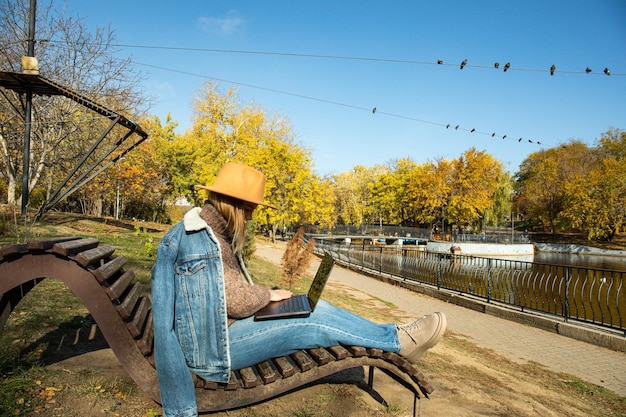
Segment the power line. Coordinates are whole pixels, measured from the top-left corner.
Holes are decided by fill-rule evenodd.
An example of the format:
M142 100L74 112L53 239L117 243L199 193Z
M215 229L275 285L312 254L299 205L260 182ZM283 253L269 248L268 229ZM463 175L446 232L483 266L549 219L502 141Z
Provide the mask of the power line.
M316 97L300 94L228 80L180 70L149 64L133 61L137 65L188 75L204 79L208 79L230 84L274 93L344 107L367 112L377 113L377 108L359 106ZM501 135L494 132L488 132L478 131L474 128L463 127L455 124L454 129L468 132L474 134L488 136L492 138L500 138L503 140L514 140L518 142L533 143L539 145L543 143L537 140L520 138L515 140L507 134ZM450 123L435 122L414 117L382 111L378 111L379 114L391 117L423 123L448 128L452 127ZM222 52L228 50L218 50L191 48L148 46L145 48L158 49L194 50L209 51L218 51ZM349 59L380 60L376 58L336 57L319 55L288 54L292 55L321 57L330 57L338 59ZM241 51L245 53L283 55L280 53L273 53L246 51ZM469 65L465 59L461 64L461 69ZM392 60L392 62L403 62L418 63L418 61L406 61ZM505 72L510 69L510 63L506 63L504 67ZM439 65L445 65L440 59L434 64ZM500 63L496 63L493 67L498 68ZM54 47L62 47L59 45L50 44ZM111 45L120 47L125 45ZM145 47L143 46L133 46L136 47Z
M448 129L453 126L449 123L443 123L430 121L409 116L381 111L375 107L366 107L349 104L290 92L233 81L180 70L142 63L134 61L134 64L157 69L216 81L269 92L330 104L358 110L370 112L373 114L379 114L402 119L444 127ZM515 139L506 135L498 135L494 132L491 133L478 131L474 128L469 128L463 127L457 124L452 129L464 131L474 134L488 136L493 138L497 137L503 140L514 140L518 142L525 142L540 145L543 143L535 140L519 138Z
M279 52L269 51L232 50L226 49L202 48L180 47L149 45L117 44L110 44L114 47L126 48L149 49L184 51L218 53L257 55L278 56L341 60L380 62L417 65L435 65L465 68L473 68L499 70L501 65L497 61L492 65L476 65L468 63L467 59L460 63L453 63L445 62L441 59L434 61L424 61L400 59L368 57L363 57L343 55L333 55ZM605 66L602 70L596 71L592 70L589 66L582 70L557 69L555 64L551 64L551 66L544 69L519 67L511 66L510 62L502 67L503 72L512 71L543 72L552 75L559 73L601 75L626 76L626 73L615 73Z

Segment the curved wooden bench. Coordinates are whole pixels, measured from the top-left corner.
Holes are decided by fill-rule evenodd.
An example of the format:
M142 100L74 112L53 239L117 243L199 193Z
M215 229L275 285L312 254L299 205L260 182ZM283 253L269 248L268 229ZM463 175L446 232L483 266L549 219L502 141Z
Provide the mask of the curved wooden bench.
M160 397L153 357L153 334L150 299L142 294L142 284L134 280L134 271L124 269L126 258L113 256L115 249L109 245L99 246L99 241L93 238L64 237L13 245L0 249L0 333L10 314L25 295L46 277L62 281L78 296L90 312L110 347L129 375L148 396L160 404ZM378 368L414 393L414 415L416 400L422 396L427 397L433 390L420 371L398 354L355 346L334 346L300 351L288 357L274 358L249 368L233 371L229 384L220 384L195 378L198 408L200 412L220 411L250 405L316 382L323 378L351 368L369 367L367 386L373 391L373 368Z

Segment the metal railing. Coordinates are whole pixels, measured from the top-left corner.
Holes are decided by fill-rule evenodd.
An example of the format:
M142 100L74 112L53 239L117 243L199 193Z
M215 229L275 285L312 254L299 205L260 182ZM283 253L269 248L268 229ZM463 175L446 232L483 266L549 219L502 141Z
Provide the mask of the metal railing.
M443 233L429 228L421 228L405 226L365 224L360 226L350 225L336 225L331 231L325 230L315 225L310 225L302 226L307 235L330 236L337 238L352 236L360 236L372 238L383 237L394 238L413 238L454 242L489 243L528 243L530 238L528 233L516 230L509 227L488 227L482 232L475 233L463 232L456 230ZM289 232L294 232L293 228Z
M338 260L348 266L394 276L407 281L412 281L482 298L489 302L494 301L518 307L523 311L527 309L562 317L565 321L572 320L588 323L621 331L626 335L626 289L624 285L625 272L621 271L478 257L463 255L431 253L417 248L397 248L382 246L340 244L318 238L316 251L328 251Z

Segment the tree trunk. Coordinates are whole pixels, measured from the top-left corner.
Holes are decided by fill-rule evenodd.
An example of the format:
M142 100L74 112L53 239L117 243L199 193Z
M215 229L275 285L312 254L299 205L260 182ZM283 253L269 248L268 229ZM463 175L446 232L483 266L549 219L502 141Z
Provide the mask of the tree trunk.
M15 177L11 176L8 180L7 189L7 201L9 205L15 205L17 204L16 199L16 184Z

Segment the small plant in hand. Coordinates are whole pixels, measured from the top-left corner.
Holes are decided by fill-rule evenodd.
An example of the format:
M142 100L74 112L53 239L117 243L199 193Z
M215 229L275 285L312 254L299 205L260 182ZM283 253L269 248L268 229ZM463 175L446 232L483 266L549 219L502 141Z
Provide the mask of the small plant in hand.
M311 256L315 247L315 239L310 239L305 243L304 229L300 227L288 243L284 252L281 263L283 267L283 274L285 278L284 282L288 287L289 291L293 289L294 284L300 280L304 271L308 268L311 260Z

